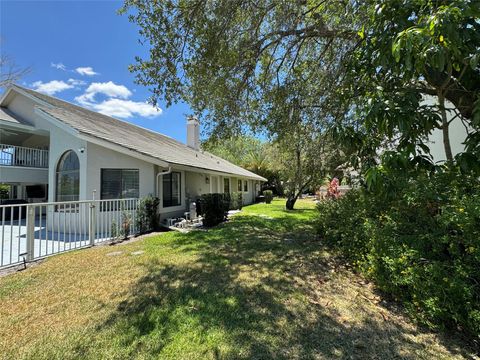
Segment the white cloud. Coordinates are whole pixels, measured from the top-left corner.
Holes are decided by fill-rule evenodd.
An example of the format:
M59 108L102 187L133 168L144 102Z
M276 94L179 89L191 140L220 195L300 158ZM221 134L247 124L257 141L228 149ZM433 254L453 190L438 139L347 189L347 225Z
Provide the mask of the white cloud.
M80 104L88 108L106 115L122 118L129 118L134 116L149 117L161 116L162 110L156 108L145 102L138 102L127 99L133 94L128 88L123 85L119 85L110 81L103 83L91 83L82 95L76 97L75 100ZM107 97L108 98L98 103L95 98L98 93Z
M86 85L86 82L82 80L74 79L71 78L67 80L68 83L75 86L82 86Z
M125 99L129 98L132 94L128 88L123 85L117 85L111 81L103 83L91 83L85 91L85 93L75 98L76 101L82 104L85 104L94 101L94 99L97 94L101 94L111 98L118 98Z
M74 85L63 81L53 80L44 84L42 81L37 81L32 84L32 87L36 90L40 92L44 93L48 95L53 95L56 93L69 89L74 88Z
M162 114L162 110L156 108L149 104L145 102L137 102L129 100L115 99L109 99L100 103L90 104L92 109L96 111L106 115L113 116L121 118L130 118L134 116L149 117L153 117L158 116Z
M77 73L83 76L91 76L98 75L98 73L94 71L92 67L77 67L75 70Z
M66 66L62 63L61 62L59 63L53 63L52 61L51 66L52 67L60 70L67 71L67 70Z

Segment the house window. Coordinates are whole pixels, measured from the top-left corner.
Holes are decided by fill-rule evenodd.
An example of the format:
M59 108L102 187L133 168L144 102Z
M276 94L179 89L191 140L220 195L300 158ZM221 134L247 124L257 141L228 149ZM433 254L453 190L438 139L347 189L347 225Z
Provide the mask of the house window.
M173 172L163 176L163 207L177 206L181 205L181 173L177 172Z
M224 193L229 193L230 191L230 179L228 178L224 178Z
M237 189L240 193L242 190L242 180L238 180L238 187Z
M62 155L57 165L56 172L56 202L69 201L79 201L79 172L80 166L78 157L74 151L70 150Z
M248 182L246 179L244 182L244 192L248 192Z
M139 198L139 169L101 169L101 199L114 199Z

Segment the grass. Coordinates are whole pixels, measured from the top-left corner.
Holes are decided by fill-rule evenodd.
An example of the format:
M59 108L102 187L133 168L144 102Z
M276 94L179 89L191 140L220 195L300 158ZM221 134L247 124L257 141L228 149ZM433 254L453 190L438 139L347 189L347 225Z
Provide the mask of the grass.
M148 359L167 358L190 359L243 359L299 359L344 358L387 359L396 358L417 359L431 359L475 357L458 343L418 328L407 320L400 311L392 309L376 294L374 288L342 266L314 237L312 225L315 213L312 201L299 201L297 211L283 211L284 201L276 200L270 205L261 204L247 207L231 221L211 230L184 234L173 232L147 237L135 242L111 247L99 247L55 256L32 268L0 279L0 357L7 359Z

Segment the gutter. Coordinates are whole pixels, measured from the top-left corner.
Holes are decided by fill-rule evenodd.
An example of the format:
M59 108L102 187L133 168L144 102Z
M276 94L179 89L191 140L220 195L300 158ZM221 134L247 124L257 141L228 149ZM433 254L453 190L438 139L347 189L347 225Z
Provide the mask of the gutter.
M167 167L169 168L165 171L164 171L157 173L156 178L156 182L155 186L156 190L156 195L159 199L160 198L159 189L159 185L158 183L160 176L167 175L171 173L172 171L172 167L170 166Z

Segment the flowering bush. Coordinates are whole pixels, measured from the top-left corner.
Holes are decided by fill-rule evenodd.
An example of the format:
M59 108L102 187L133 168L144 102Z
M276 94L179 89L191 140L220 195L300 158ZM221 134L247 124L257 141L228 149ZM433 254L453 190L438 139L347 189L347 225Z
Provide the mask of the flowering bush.
M337 199L340 195L340 193L338 189L339 185L339 181L337 177L333 178L328 187L326 197L329 199Z

